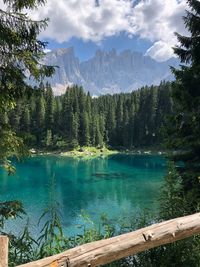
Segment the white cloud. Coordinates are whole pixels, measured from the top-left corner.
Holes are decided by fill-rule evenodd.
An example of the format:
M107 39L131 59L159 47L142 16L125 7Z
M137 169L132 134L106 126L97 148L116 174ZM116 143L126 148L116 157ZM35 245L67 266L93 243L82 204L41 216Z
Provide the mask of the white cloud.
M42 33L42 37L53 38L59 42L63 42L68 40L72 37L76 37L81 38L84 40L91 40L96 42L101 41L104 37L112 36L122 31L132 32L131 24L130 20L132 15L132 5L131 1L127 0L99 0L99 5L97 5L95 0L49 0L45 6L38 9L34 14L34 18L40 18L49 17L50 21L48 29Z
M44 53L47 53L51 52L51 49L44 49Z
M49 26L40 36L53 39L61 43L68 40L73 37L81 38L86 41L90 40L95 42L99 42L103 39L110 36L116 35L123 31L127 33L130 36L137 35L142 38L152 41L153 45L146 53L147 54L159 61L169 59L173 54L171 47L175 45L177 42L174 32L176 31L182 34L186 33L182 19L182 17L186 8L186 0L142 0L140 1L132 0L53 0L48 0L45 6L39 8L31 14L35 19L41 19L46 17L50 18ZM1 5L2 0L0 0Z
M147 50L145 55L151 56L153 58L160 62L164 61L172 57L173 55L173 50L169 44L162 41L157 41Z
M149 55L155 59L159 61L163 61L168 59L173 56L173 51L171 48L177 44L177 40L173 32L178 32L182 34L187 34L182 18L185 14L185 10L187 7L186 0L182 0L178 1L174 0L169 0L165 1L161 0L144 0L139 3L134 9L134 15L132 18L132 24L134 29L134 33L139 35L141 38L145 38L155 43L147 50L146 55Z
M0 9L6 10L4 9L6 9L6 5L4 4L3 0L0 0Z

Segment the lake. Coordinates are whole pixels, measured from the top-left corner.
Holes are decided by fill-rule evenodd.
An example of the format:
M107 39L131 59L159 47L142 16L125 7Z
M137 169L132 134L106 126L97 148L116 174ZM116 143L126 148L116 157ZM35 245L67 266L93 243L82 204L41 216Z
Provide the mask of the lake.
M77 226L83 223L80 214L83 209L97 225L101 214L105 213L112 222L116 222L120 219L127 220L132 216L136 216L147 209L149 210L151 214L156 214L158 207L158 198L161 187L163 183L163 178L166 172L166 161L162 156L146 155L130 155L118 154L103 158L96 158L88 160L78 159L56 156L36 156L25 159L22 163L14 162L16 169L16 174L13 176L8 176L4 170L0 169L0 201L17 199L23 202L26 211L30 219L31 224L35 232L38 232L37 222L43 211L50 205L52 198L59 203L59 208L62 215L62 223L65 233L69 235L77 234L79 230ZM8 222L7 226L10 230L19 231L26 222L25 219Z

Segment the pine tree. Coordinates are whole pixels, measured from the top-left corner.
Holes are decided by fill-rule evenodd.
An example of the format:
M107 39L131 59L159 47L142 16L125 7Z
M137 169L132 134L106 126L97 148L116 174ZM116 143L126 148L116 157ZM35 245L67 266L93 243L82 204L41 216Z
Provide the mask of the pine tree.
M40 93L36 100L35 118L35 130L38 142L38 144L41 144L42 141L44 136L45 122L45 100L43 94Z
M78 139L79 131L79 127L78 114L76 113L71 113L70 116L70 142L73 148L76 148L79 144Z
M109 103L108 112L107 111L106 122L106 128L108 132L107 134L108 136L108 142L111 146L112 145L114 144L115 136L116 132L115 134L116 126L116 119L114 103L110 102L112 103Z
M100 134L99 141L99 146L102 147L104 146L105 141L104 141L106 138L105 122L105 119L103 114L99 115L99 130Z
M54 123L53 127L55 132L58 134L61 129L61 123L63 114L62 113L62 104L60 98L56 97L58 98L55 98L55 104L54 111L53 116L54 114L54 120L53 118Z
M129 129L129 118L128 109L126 105L124 105L123 118L123 145L124 147L128 147L131 146L130 136Z
M104 145L132 147L133 146L154 145L157 141L161 142L159 130L160 126L164 125L164 116L172 111L172 105L170 97L171 84L163 83L157 87L143 88L130 94L108 95L92 99L88 93L87 95L78 87L72 87L62 96L54 96L51 89L46 88L41 82L41 90L33 90L29 99L26 94L22 100L17 101L17 105L13 111L8 112L7 121L16 130L26 139L26 143L32 146L39 145L49 146L46 141L50 130L53 137L52 144L58 144L65 148L67 144L71 145L71 141L74 145L89 146L87 145L100 146ZM82 112L80 112L79 103L81 102L80 95L83 95L85 106L82 102ZM118 112L119 102L122 107L122 111ZM123 114L120 120L116 115ZM155 130L156 138L152 135Z
M44 29L47 25L47 19L40 21L34 21L28 16L28 12L23 13L23 9L30 10L39 6L40 5L45 3L45 0L29 0L25 1L17 0L5 0L3 1L7 8L4 10L0 8L0 56L1 60L0 69L0 110L4 111L4 109L13 109L16 103L16 99L22 96L31 86L27 83L26 74L29 73L31 78L38 80L46 76L50 76L53 72L53 68L41 64L40 61L41 56L45 54L43 51L47 43L38 40L38 36L42 29ZM0 161L6 161L7 156L13 156L13 152L14 150L17 157L22 153L22 142L15 134L10 132L6 133L6 130L11 131L8 125L0 125L0 143L4 141L4 144L1 144L5 149L0 150ZM7 151L5 147L5 143L9 144ZM9 149L15 146L9 154Z
M84 112L82 116L81 117L81 121L80 126L81 124L80 140L80 144L85 146L89 146L90 144L90 128L89 117L87 112Z
M103 147L104 142L103 141L103 133L101 131L100 124L102 123L101 118L100 116L96 116L95 121L95 133L94 131L95 137L95 141L94 145L97 147Z
M47 131L49 128L52 132L53 128L54 120L54 100L53 91L50 85L48 83L46 86L46 95L45 93L46 97L45 96L46 100L46 112L45 121Z
M122 146L123 144L123 137L122 139L123 135L123 100L122 95L119 95L119 98L117 102L116 117L116 143L118 146Z
M185 166L183 174L184 178L184 186L186 190L194 191L190 195L191 204L194 208L200 197L200 191L199 180L200 170L199 166L200 160L200 2L197 0L188 0L187 2L190 7L190 12L189 10L184 18L184 20L186 27L190 33L189 37L182 36L177 33L178 40L180 44L174 48L175 53L179 56L182 64L179 69L172 69L176 79L175 83L173 85L173 98L176 114L171 119L171 127L168 128L168 143L170 147L180 149L183 153L174 159L183 161Z
M0 9L0 56L1 60L0 69L0 111L3 111L14 108L16 104L16 99L22 96L31 86L27 84L26 73L29 72L31 77L37 79L52 74L52 67L42 66L39 61L45 47L45 43L38 40L37 37L41 30L47 26L47 20L39 22L31 20L26 13L22 13L22 10L27 9L32 9L46 2L43 0L29 0L25 1L17 0L3 0L4 4L6 4L8 8L5 10ZM8 157L17 156L23 156L24 152L22 140L15 135L9 124L0 124L0 163L7 167L9 172L13 169L9 164ZM7 218L15 216L17 212L22 212L22 205L18 202L13 201L11 202L1 203L0 205L3 206L4 214L0 213ZM15 125L18 129L19 124L18 124L21 114L17 112L15 119Z
M52 131L51 130L47 130L46 136L46 140L45 145L48 147L52 146L53 139L52 135Z
M31 121L30 114L30 110L29 106L25 105L24 110L22 112L20 123L20 128L22 132L29 132L30 130Z
M40 21L34 21L29 18L27 14L22 12L23 8L31 9L46 2L43 0L30 0L26 1L12 0L4 0L4 2L9 8L5 10L0 9L0 27L1 37L0 52L1 62L0 71L1 75L0 82L0 106L5 105L5 103L10 104L15 100L17 96L21 96L24 88L31 87L26 82L25 78L27 70L28 70L31 76L37 79L42 76L52 74L52 67L42 66L39 62L39 58L42 54L46 44L37 39L37 37L42 29L44 29L47 25L47 19ZM16 62L20 62L20 64L16 64Z

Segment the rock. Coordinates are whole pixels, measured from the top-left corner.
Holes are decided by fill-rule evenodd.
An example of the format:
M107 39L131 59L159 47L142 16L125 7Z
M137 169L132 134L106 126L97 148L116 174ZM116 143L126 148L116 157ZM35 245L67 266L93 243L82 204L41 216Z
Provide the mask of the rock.
M29 152L32 154L36 154L38 152L36 150L32 148L31 150L30 148Z
M141 53L137 52L133 52L130 50L126 50L118 54L114 49L109 52L98 50L92 58L86 61L82 62L75 56L73 48L61 48L47 53L44 59L44 64L58 66L60 67L55 69L55 74L50 78L46 78L43 82L50 82L56 95L64 93L66 87L75 84L82 86L94 96L108 93L112 94L122 92L129 92L145 85L155 85L159 84L161 80L172 80L173 76L170 70L169 65L176 67L178 66L178 60L174 59L164 62L158 62L147 56L145 56Z

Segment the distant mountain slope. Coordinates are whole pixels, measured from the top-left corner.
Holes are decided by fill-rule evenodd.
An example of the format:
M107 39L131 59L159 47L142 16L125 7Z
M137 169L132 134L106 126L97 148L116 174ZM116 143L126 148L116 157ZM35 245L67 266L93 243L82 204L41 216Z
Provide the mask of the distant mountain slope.
M68 48L64 49L60 49L47 53L44 60L46 64L55 65L59 67L51 79L48 79L54 89L55 94L61 94L66 88L66 87L72 84L82 85L86 91L88 91L93 95L99 95L109 93L129 92L139 88L140 87L146 85L155 85L159 84L161 80L172 80L173 78L169 66L178 66L178 60L173 59L160 63L147 56L145 56L137 52L131 52L130 50L126 50L118 54L114 49L109 52L98 50L94 56L94 57L84 62L80 62L78 58L75 56L73 48Z

